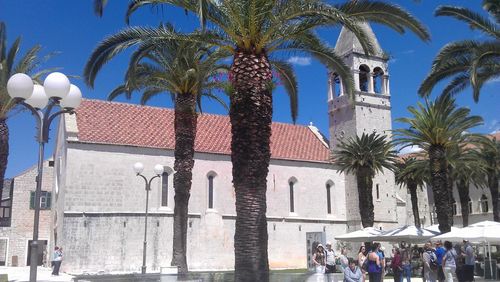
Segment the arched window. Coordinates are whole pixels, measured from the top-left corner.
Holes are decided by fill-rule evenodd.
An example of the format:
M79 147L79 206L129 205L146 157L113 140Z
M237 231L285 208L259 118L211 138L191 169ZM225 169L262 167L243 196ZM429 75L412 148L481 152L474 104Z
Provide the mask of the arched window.
M331 196L331 192L333 185L334 184L329 181L326 185L326 190L327 208L327 214L331 214L332 212Z
M373 88L375 93L384 93L384 73L382 69L380 67L376 67L373 71Z
M208 175L208 207L209 209L213 209L214 207L214 175Z
M483 194L481 197L480 203L481 209L482 212L485 213L489 212L488 200L487 196Z
M469 214L472 214L473 212L473 206L472 201L469 197L468 204Z
M168 195L169 177L169 173L168 171L164 171L162 174L161 179L161 206L163 207L167 207L168 205Z
M370 69L365 65L360 65L359 70L359 85L360 91L367 92L369 91L369 81L368 77L370 73Z
M289 183L290 197L290 211L291 213L295 212L294 199L294 182L290 181Z

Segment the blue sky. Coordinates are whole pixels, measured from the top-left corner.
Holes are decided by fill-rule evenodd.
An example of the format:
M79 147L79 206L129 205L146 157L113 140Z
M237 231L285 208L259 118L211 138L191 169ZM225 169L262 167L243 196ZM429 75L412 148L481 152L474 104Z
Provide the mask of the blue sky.
M124 17L127 0L114 0L109 3L102 18L97 18L92 12L92 1L41 0L0 0L0 20L6 22L9 47L17 36L22 36L22 54L30 47L36 44L43 45L43 55L57 50L60 54L50 60L45 67L61 67L64 74L81 75L85 63L94 47L105 37L125 28ZM422 42L414 35L409 33L400 35L387 28L377 25L372 26L383 49L391 55L389 69L393 111L392 115L393 119L409 115L406 108L420 100L416 93L417 88L425 76L437 51L447 42L464 39L474 39L481 40L487 38L476 31L471 31L467 25L450 18L433 16L433 12L439 4L465 6L482 13L478 1L457 0L443 1L425 0L418 2L410 0L391 1L403 6L423 22L430 30L433 40L428 43ZM306 125L311 122L328 136L327 95L326 69L318 63L306 56L295 56L290 60L295 66L299 81L299 116L296 124ZM11 178L35 164L37 156L37 145L35 141L35 120L29 113L25 112L11 116L8 122L10 129L10 155L6 176ZM500 129L500 114L498 113L500 81L493 81L483 88L479 103L475 104L472 99L471 91L467 90L458 96L459 105L469 107L474 115L481 115L484 119L484 125L474 130L478 132L487 133ZM97 78L95 89L88 89L81 79L72 78L72 82L80 87L85 98L105 99L108 93L122 81L129 53L125 52L103 68ZM192 16L186 16L182 10L167 8L154 10L145 7L132 17L131 25L157 26L161 22L171 21L177 29L188 32L198 25L197 19ZM273 120L283 122L291 122L288 99L282 88L275 91ZM319 30L323 39L333 46L337 39L340 28ZM226 114L221 106L209 101L204 101L204 112ZM153 99L150 105L171 107L170 97L163 95ZM46 158L52 154L53 141L46 148ZM394 128L401 127L399 123L393 123ZM52 137L57 126L53 124ZM131 101L137 103L138 97ZM337 4L341 1L329 1Z

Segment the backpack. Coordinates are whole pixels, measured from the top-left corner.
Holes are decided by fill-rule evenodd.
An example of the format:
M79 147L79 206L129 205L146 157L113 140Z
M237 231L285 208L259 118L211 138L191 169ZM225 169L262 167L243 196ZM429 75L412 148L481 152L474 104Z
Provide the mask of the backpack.
M438 265L437 258L434 252L432 251L427 251L427 252L429 256L429 265L431 269L432 270L434 271L438 269Z

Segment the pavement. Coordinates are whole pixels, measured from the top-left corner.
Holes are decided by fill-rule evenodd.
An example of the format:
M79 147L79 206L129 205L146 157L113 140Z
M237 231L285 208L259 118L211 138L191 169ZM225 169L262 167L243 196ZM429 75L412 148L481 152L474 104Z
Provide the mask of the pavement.
M29 267L10 267L0 266L0 274L8 274L8 281L18 282L25 281L29 281L29 271L30 273ZM63 273L58 276L51 276L52 270L53 269L39 266L37 269L37 282L56 281L71 282L73 277L73 276Z

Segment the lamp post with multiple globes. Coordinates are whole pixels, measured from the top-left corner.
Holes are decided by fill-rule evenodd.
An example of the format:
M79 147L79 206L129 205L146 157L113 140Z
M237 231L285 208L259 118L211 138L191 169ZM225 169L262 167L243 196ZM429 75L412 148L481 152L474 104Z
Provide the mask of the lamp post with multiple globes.
M73 114L75 108L79 106L81 102L82 94L78 87L70 83L69 79L64 74L55 72L48 75L45 80L43 85L34 84L33 80L26 74L18 73L11 76L7 83L7 90L14 103L23 106L31 111L37 121L37 142L39 143L38 166L34 205L34 215L33 238L30 247L30 282L36 282L38 259L40 251L38 239L40 208L40 200L43 169L44 149L44 145L49 141L49 129L52 122L58 116L65 113ZM56 106L60 107L59 111L51 113Z
M144 165L139 162L134 164L133 168L136 175L140 177L145 181L146 199L145 222L145 226L143 246L143 262L141 270L141 273L144 274L146 273L146 258L147 236L147 226L148 210L148 206L149 192L151 188L152 179L159 178L164 171L163 165L156 164L154 168L155 175L148 180L145 176L141 174L144 169Z

